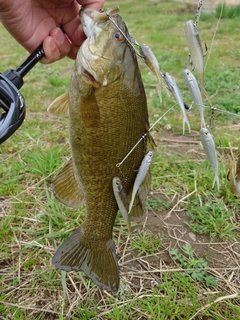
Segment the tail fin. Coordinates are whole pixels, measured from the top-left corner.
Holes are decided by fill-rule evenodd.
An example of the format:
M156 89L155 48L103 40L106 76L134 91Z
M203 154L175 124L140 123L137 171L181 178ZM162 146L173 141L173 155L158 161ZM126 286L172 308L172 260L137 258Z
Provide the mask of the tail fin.
M95 247L93 249L83 236L83 231L81 226L73 232L73 233L58 249L53 257L52 262L56 268L67 271L77 271L81 270L97 285L108 291L117 291L119 286L119 272L115 249L114 241L111 238L107 241L96 241Z

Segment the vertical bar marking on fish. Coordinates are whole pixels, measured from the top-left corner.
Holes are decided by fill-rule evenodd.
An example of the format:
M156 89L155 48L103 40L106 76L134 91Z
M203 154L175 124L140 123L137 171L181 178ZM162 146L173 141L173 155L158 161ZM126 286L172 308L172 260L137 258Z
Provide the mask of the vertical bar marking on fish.
M190 134L191 132L191 130L189 121L187 117L182 96L178 87L173 77L168 73L164 73L164 78L169 90L173 95L180 107L182 112L183 118L183 136L185 133L185 124L187 124L189 131Z
M214 186L216 181L218 190L219 192L220 186L220 185L218 173L218 160L215 145L213 138L208 129L204 128L203 127L200 131L200 139L203 146L203 148L208 159L213 169L214 173L214 178L212 186L212 189Z

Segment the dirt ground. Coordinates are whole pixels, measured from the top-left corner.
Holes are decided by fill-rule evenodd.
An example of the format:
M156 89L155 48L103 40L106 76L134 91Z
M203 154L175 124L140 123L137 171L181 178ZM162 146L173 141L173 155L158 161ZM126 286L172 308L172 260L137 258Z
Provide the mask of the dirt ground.
M181 249L186 242L191 245L194 251L194 257L197 259L203 258L208 264L209 272L220 278L222 281L234 277L237 285L240 283L240 271L239 267L240 247L240 242L223 241L216 239L212 241L209 235L194 234L186 224L186 222L190 223L191 220L184 209L181 208L178 204L180 200L179 196L171 199L161 189L150 192L152 196L158 197L162 200L171 201L172 205L171 209L163 211L157 211L147 210L143 217L139 218L133 218L132 224L136 223L143 227L142 230L148 230L163 239L163 244L161 252L157 255L153 255L144 260L136 259L135 252L129 252L124 255L124 261L120 261L122 273L129 274L129 270L133 270L133 278L135 269L137 278L137 272L148 272L151 279L155 279L158 284L158 276L161 277L161 272L156 272L156 270L162 270L176 267L175 263L169 255L169 249L176 248ZM170 133L166 137L162 136L157 142L159 148L167 145L171 153L178 153L183 152L191 155L196 158L200 156L195 152L196 148L196 136L197 132L192 131L191 135L185 136L174 135ZM144 283L145 286L152 286L148 278L148 283ZM123 256L122 252L119 252L119 257ZM236 218L239 222L240 215ZM138 228L132 230L137 232ZM141 284L136 283L136 287ZM124 250L122 247L120 251Z

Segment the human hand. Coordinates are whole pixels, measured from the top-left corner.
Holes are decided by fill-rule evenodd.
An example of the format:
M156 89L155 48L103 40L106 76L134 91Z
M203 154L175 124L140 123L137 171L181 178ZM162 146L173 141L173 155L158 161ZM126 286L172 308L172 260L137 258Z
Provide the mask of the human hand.
M41 59L41 63L52 63L66 56L70 58L75 59L78 50L85 38L79 16L79 11L82 5L84 8L88 7L96 10L100 10L105 0L23 0L0 0L0 20L4 26L17 41L31 53L42 43L45 54L45 57Z

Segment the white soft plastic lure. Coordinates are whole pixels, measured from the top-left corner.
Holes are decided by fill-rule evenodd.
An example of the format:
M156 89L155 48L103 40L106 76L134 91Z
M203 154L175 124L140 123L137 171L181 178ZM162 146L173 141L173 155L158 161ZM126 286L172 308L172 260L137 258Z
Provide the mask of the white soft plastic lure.
M187 85L190 92L190 94L193 100L199 111L201 120L201 129L202 127L206 128L206 124L204 118L204 106L201 93L197 79L195 77L191 71L187 69L184 69L183 73L183 77Z
M114 177L112 181L113 190L116 201L120 212L127 224L129 235L131 231L131 225L130 218L128 213L129 209L129 205L127 195L120 179L121 178L115 177Z
M154 152L150 151L148 151L144 157L139 168L136 178L134 182L131 200L129 205L129 209L128 213L130 213L134 202L135 197L138 191L146 176L148 172L153 159Z
M163 74L165 81L168 87L168 88L173 95L180 107L182 112L183 118L183 136L185 133L185 124L187 124L189 130L189 134L191 131L190 124L188 119L186 113L182 96L178 87L174 79L170 74L166 72L166 73Z
M201 90L204 89L204 65L203 52L201 43L198 30L195 23L194 24L193 20L190 20L185 23L185 34L190 55L193 65L197 73L201 89Z
M203 148L208 159L214 171L214 178L212 186L212 189L214 186L216 181L218 190L219 192L220 186L220 185L218 173L218 160L215 145L213 138L208 129L204 128L203 127L200 131L200 139L203 146Z
M162 74L160 70L158 62L155 56L150 47L145 44L141 44L139 48L140 49L140 53L144 59L145 62L152 72L155 74L159 81L163 80L162 79Z
M159 66L158 61L151 49L150 47L145 44L143 44L139 46L140 53L150 70L154 73L158 80L158 84L157 89L159 96L161 104L162 102L162 95L161 93L163 89L166 93L167 92L166 87L163 81L163 74L160 69Z

